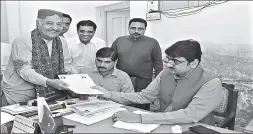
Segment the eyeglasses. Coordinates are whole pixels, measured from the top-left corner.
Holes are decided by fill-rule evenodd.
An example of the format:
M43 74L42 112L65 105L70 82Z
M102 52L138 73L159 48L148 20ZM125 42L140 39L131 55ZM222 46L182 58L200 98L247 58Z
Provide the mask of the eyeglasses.
M182 63L186 62L186 60L182 61L181 61L177 59L171 58L166 56L163 60L164 63L168 63L169 61L173 61L174 66L175 65L178 65Z
M139 31L144 31L146 29L142 28L130 27L131 30L136 31L136 29Z

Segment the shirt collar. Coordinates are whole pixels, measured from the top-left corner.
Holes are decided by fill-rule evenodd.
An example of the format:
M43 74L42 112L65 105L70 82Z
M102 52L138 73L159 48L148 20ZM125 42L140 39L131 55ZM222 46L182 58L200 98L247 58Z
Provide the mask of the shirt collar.
M93 37L88 44L93 43L91 44L96 44L95 41L96 43L95 39L96 37L94 35ZM82 43L83 44L80 40L78 36L76 38L77 45L78 44Z
M54 40L47 40L43 38L42 38L45 42L47 44L51 42L52 41Z
M181 78L178 76L174 75L174 78L177 80L181 80L188 79L190 77L194 77L194 76L196 73L197 72L201 70L199 66L197 67L193 70L183 77Z
M133 41L137 41L141 40L146 36L144 35L141 37L137 39L133 38L130 34L129 36L129 40L130 39Z

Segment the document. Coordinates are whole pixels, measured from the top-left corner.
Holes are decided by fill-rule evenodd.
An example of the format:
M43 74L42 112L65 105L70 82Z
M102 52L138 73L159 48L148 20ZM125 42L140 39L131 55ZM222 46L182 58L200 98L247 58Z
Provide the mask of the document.
M120 121L118 121L114 123L113 127L119 128L126 129L139 132L144 133L150 133L150 132L160 126L158 125L160 124L151 124L135 123L131 123ZM134 111L134 113L139 114L144 114L149 112L145 112L138 110L136 111Z
M125 108L115 107L116 108L111 108L104 111L101 111L96 113L91 116L83 116L79 114L75 113L68 115L64 116L64 118L66 118L70 120L78 122L86 125L90 125L98 122L111 117L113 114L119 111L126 110Z
M110 101L105 101L99 100L101 101L95 101L87 102L82 104L78 104L71 107L72 110L76 113L83 116L92 116L97 113L103 112L111 109L117 108L122 106L122 104L120 104Z
M1 112L1 125L14 120L15 116L13 116L10 114L3 112Z
M29 106L25 105L13 104L14 105L10 105L2 107L1 106L1 111L4 112L8 113L12 115L22 114L32 112L37 111L37 107L35 106Z
M68 84L69 84L69 89L76 93L77 94L104 94L104 93L96 89L92 89L89 87L94 86L96 86L92 79L86 74L73 74L69 75L59 75L59 79L63 81Z
M15 118L11 133L35 133L35 129L36 129L34 126L34 121L30 119L20 115L16 115Z

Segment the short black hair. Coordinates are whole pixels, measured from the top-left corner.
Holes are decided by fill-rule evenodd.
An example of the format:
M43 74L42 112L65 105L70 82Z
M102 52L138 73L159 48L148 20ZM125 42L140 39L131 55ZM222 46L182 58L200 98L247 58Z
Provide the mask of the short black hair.
M72 19L70 15L63 13L63 17L69 18L70 20L70 24L72 21Z
M117 60L117 55L114 49L109 47L104 47L100 49L96 52L96 58L100 57L101 58L111 58L112 62L113 61Z
M81 26L93 26L94 30L95 33L97 26L93 21L89 20L83 20L79 22L78 22L76 26L78 31L80 27Z
M187 39L189 40L182 40L175 43L171 46L165 50L166 55L173 58L179 57L183 57L186 58L186 59L189 63L195 60L196 59L198 59L200 64L202 52L201 49L199 42L191 39Z
M147 26L147 21L141 18L132 18L129 22L129 28L132 22L138 22L146 24L145 25L145 30Z

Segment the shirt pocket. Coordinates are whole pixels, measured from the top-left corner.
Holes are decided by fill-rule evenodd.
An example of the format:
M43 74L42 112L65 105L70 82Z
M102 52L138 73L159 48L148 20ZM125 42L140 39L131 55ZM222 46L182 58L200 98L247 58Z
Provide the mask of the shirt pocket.
M107 83L106 84L108 88L108 90L112 91L121 92L121 83L122 83L120 79L114 78L112 79Z

